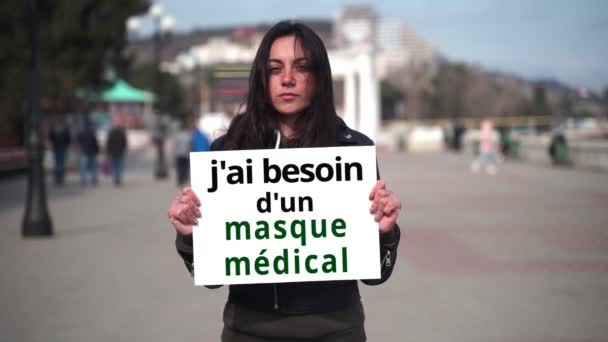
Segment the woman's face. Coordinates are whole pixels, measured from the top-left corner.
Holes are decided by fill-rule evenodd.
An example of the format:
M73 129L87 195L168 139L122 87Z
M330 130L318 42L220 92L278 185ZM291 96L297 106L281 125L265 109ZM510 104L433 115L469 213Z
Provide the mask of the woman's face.
M287 116L296 116L310 105L314 87L313 75L310 71L310 65L311 61L307 58L298 41L297 43L294 35L277 38L272 44L267 67L269 75L268 81L271 101L275 109L280 113Z

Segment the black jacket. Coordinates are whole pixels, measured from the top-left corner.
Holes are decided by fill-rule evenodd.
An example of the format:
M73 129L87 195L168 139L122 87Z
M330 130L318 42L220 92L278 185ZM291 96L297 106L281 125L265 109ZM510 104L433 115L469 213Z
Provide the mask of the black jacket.
M106 146L106 150L109 155L114 159L122 158L126 152L127 146L127 137L125 129L121 127L114 127L109 131Z
M77 138L78 142L80 146L81 153L82 153L88 156L96 156L99 152L99 145L98 140L96 134L94 130L90 128L84 128L79 134Z
M345 281L332 281L268 284L230 285L228 302L245 306L258 311L275 311L287 314L307 314L329 312L341 309L359 302L360 298L357 282L353 280ZM400 237L400 229L396 224L393 232L380 235L380 249L381 279L362 280L364 284L373 285L381 284L389 278L395 265ZM373 141L363 134L349 128L340 120L338 138L339 146L368 146L373 145ZM179 254L183 259L189 271L193 273L193 267L192 236L177 234L176 247ZM223 138L218 138L211 146L211 151L221 149Z
M51 129L49 133L49 139L54 150L63 150L67 149L71 142L71 137L70 132L67 126L62 126L58 127L56 126Z

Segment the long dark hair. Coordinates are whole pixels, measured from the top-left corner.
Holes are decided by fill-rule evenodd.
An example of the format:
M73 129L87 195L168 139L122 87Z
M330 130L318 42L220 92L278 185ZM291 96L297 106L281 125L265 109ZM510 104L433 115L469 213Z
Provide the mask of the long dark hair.
M255 56L249 78L249 91L247 97L245 112L236 116L233 120L227 132L222 149L262 149L274 146L276 135L275 131L279 128L278 121L280 113L273 107L270 96L268 82L268 61L272 44L278 38L291 35L295 36L296 43L300 44L309 61L310 71L314 81L314 89L310 104L299 116L295 123L294 145L302 147L323 147L336 145L337 125L338 119L335 111L332 82L331 70L326 49L322 41L314 31L305 25L294 21L281 21L272 27L265 35Z

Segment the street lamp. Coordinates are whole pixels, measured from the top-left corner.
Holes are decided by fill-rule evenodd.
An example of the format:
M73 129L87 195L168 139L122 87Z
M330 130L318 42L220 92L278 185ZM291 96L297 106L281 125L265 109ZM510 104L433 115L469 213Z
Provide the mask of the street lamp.
M42 139L40 129L39 120L40 110L39 106L40 98L39 90L40 86L40 79L38 63L38 19L37 0L28 0L28 39L30 48L29 55L30 81L30 115L27 135L28 157L29 164L28 171L27 195L24 215L22 223L22 234L24 237L35 236L49 236L53 235L53 228L48 209L45 182L45 177L42 165Z
M169 35L172 31L176 22L173 17L164 15L164 11L160 4L154 3L149 10L149 15L153 18L154 24L154 62L155 66L154 89L157 96L157 101L155 101L155 107L157 116L155 140L157 152L157 157L155 169L155 177L158 179L166 179L168 176L168 170L165 155L165 142L166 128L163 124L161 118L161 109L158 100L161 90L161 73L160 68L161 54L161 50Z
M153 20L154 24L154 66L155 66L153 82L154 92L156 96L155 105L156 120L154 138L157 154L155 166L155 177L158 179L164 179L168 178L168 169L165 156L165 140L166 128L162 122L161 111L158 100L161 92L161 73L160 69L161 55L161 50L163 46L167 41L170 34L173 30L175 25L175 19L171 16L165 15L162 6L155 2L149 9L148 14ZM140 29L141 24L137 18L130 18L127 22L127 27L130 31L134 32Z

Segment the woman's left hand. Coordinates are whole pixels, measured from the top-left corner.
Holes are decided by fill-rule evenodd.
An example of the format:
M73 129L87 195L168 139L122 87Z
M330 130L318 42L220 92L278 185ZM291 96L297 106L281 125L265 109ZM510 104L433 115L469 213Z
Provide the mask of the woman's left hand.
M380 233L388 233L392 231L399 215L401 210L401 202L397 196L392 192L386 189L386 186L383 180L379 180L374 186L369 196L369 198L372 202L370 209L370 213L374 215L375 221L379 223L379 227Z

